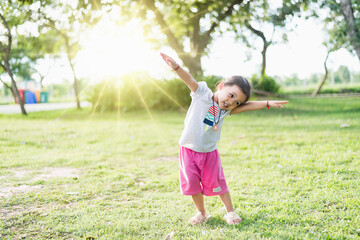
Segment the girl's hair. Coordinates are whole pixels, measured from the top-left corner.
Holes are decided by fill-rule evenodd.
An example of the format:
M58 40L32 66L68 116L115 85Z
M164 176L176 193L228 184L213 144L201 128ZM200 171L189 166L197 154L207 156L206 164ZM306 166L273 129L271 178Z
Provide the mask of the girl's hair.
M225 82L225 86L231 86L235 85L239 87L242 91L245 94L246 98L245 102L247 102L250 97L251 93L251 86L246 78L245 78L241 76L233 76L224 81Z

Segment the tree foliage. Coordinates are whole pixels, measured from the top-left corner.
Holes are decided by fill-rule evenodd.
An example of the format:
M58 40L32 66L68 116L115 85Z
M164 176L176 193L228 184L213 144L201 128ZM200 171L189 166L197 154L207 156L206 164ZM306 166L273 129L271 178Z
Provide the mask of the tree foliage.
M188 1L172 0L121 0L120 4L122 15L126 21L134 17L142 18L144 25L144 30L146 35L160 46L164 44L169 46L174 49L185 65L193 75L197 75L202 74L201 57L209 53L209 47L214 38L214 34L222 32L221 25L230 21L231 16L242 13L243 0L205 1L198 1L192 0Z
M45 0L40 0L36 1L32 0L23 1L23 2L32 6L33 12L40 25L39 28L41 32L52 33L59 39L58 44L59 48L56 50L66 52L67 59L73 75L73 84L77 106L80 109L79 88L78 78L75 70L74 59L81 48L79 41L80 34L84 29L97 23L101 18L104 11L109 10L109 7L105 8L108 5L100 0L93 0L87 1L83 0L75 1L63 1L57 0L53 1Z
M327 29L329 34L329 38L328 42L333 45L336 45L338 49L342 47L347 49L357 55L360 61L360 2L355 0L324 0L320 2L319 7L323 8L326 7L330 10L330 14L325 17L325 21Z
M11 89L15 101L19 103L22 113L26 115L27 113L24 106L24 102L20 96L14 75L14 72L21 73L25 75L27 74L26 69L20 67L24 64L18 64L18 59L24 60L24 56L15 55L17 57L14 57L14 45L21 52L26 52L20 50L23 42L21 42L22 38L19 32L21 30L21 26L25 25L28 12L26 11L22 11L21 6L17 2L13 3L9 1L7 2L0 2L0 23L1 21L0 30L0 65L1 69L0 73L6 73L9 77L11 81L10 85L1 80L7 88ZM13 36L19 35L20 36L17 38ZM29 63L25 59L25 63ZM29 59L28 55L26 59Z

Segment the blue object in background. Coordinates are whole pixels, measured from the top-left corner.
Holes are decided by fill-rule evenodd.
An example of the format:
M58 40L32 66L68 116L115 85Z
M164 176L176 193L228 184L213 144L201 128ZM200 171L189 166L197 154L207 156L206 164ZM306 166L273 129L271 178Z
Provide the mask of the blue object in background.
M32 104L37 103L36 98L36 96L34 92L30 91L25 91L25 103L28 104Z
M40 103L48 103L48 93L47 92L43 92L43 90L40 94Z

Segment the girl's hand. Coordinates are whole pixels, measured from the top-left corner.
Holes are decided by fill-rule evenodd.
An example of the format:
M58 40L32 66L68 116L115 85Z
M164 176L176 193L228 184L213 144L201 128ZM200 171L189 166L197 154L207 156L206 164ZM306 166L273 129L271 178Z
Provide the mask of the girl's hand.
M170 66L173 70L178 69L179 65L177 62L170 57L163 53L160 53L160 54L165 62Z
M283 106L283 104L287 104L289 102L287 101L269 101L268 105L270 106L268 107L282 108Z

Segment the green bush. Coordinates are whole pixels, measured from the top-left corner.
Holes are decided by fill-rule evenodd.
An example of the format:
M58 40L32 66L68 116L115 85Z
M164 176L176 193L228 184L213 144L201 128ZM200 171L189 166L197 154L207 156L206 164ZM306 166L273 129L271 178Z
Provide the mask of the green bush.
M96 107L96 111L114 110L118 108L119 107L118 98L118 93L120 88L117 79L108 79L100 82L94 85L89 88L88 89L85 94L87 96L86 99L90 102L91 102L93 107Z
M209 75L211 76L201 76L196 78L198 79L196 79L198 82L203 81L205 81L210 89L214 92L216 91L217 84L218 85L223 79L222 77L213 75Z
M167 80L160 80L152 78L148 74L141 72L137 72L118 78L106 79L92 86L87 92L87 100L91 102L96 111L114 111L119 109L124 112L145 108L145 103L147 108L157 110L163 110L184 108L187 109L191 101L190 94L190 90L185 83L178 78ZM217 76L203 76L196 79L198 81L206 81L209 87L214 91L217 83L221 81L221 78Z
M252 84L253 88L260 90L269 92L273 92L275 93L279 91L280 87L280 86L275 80L275 79L269 76L264 75L259 78L258 77L257 75L253 75L251 79Z

